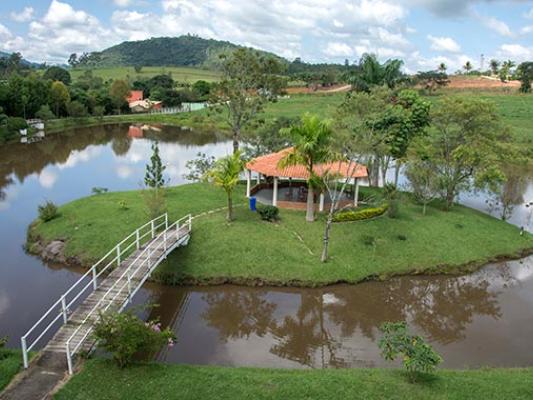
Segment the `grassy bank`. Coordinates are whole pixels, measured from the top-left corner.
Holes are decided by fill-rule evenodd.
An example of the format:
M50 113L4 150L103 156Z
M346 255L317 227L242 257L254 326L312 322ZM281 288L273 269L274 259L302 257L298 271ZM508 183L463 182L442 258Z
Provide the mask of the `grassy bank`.
M261 283L314 286L338 282L356 282L370 278L384 278L398 274L427 272L434 273L455 273L479 266L500 257L514 257L533 249L533 235L520 236L516 227L466 207L456 206L452 212L445 212L436 207L430 207L426 216L421 215L421 207L406 199L398 218L392 219L385 216L371 220L334 225L331 242L331 260L325 265L319 262L324 227L323 216L313 224L305 223L304 212L281 210L281 222L274 224L260 221L258 216L242 205L236 209L236 221L227 225L222 211L194 219L192 237L188 246L177 250L156 271L154 278L167 283L216 283L231 282L247 284ZM38 238L45 243L55 239L66 239L66 256L77 256L86 266L98 259L129 233L146 221L142 196L136 191L90 196L60 207L61 217L47 223L37 222L30 230L32 240ZM203 184L191 184L168 189L168 205L170 216L176 219L188 213L196 214L226 205L222 190ZM241 186L236 202L245 203ZM119 204L123 199L129 210L121 210Z
M0 391L7 386L13 377L21 370L22 366L22 356L20 351L16 350L4 349L0 349Z
M496 369L457 371L444 370L415 384L408 383L403 373L396 370L370 369L316 370L284 370L150 364L139 365L125 370L119 370L108 361L91 360L86 363L83 371L74 377L55 395L54 400L73 400L104 399L113 400L126 399L130 400L155 398L164 399L229 399L233 400L242 399L366 399L445 399L449 400L462 399L531 399L533 395L533 369Z

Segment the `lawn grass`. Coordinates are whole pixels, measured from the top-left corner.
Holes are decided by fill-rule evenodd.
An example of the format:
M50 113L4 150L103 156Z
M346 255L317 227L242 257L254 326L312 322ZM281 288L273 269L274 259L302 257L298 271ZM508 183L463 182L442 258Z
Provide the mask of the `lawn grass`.
M286 400L313 399L353 399L369 400L380 399L438 400L481 399L501 400L505 399L524 400L533 398L533 369L487 369L460 371L443 370L414 384L408 382L403 372L397 370L375 369L301 370L229 368L206 366L167 365L151 363L141 364L121 371L109 361L97 359L86 362L83 371L74 377L54 396L55 400L80 400L99 399L114 400L175 399L200 400L274 399Z
M484 264L499 257L516 257L533 248L533 235L520 236L517 227L463 206L456 206L452 212L445 212L435 207L430 207L426 216L422 215L420 207L407 199L401 209L399 218L391 219L386 216L360 222L334 224L331 238L331 260L326 264L319 263L325 216L311 224L305 222L304 212L281 210L281 221L275 224L261 221L256 213L249 211L246 206L238 206L235 211L236 219L232 224L226 224L223 211L196 218L193 223L193 233L188 246L176 250L155 272L154 279L168 284L230 282L247 284L266 283L278 285L292 285L315 286L340 282L355 283L368 278L385 278L399 274L427 272L432 273L458 273ZM31 238L39 237L45 242L60 238L65 239L67 256L77 256L86 266L98 259L124 237L148 220L143 211L143 199L137 190L93 196L74 201L60 208L61 217L46 223L38 222L31 230ZM205 184L191 184L170 188L168 192L168 207L171 218L176 219L190 212L194 214L224 206L225 200L222 190ZM243 187L239 187L236 203L245 203ZM376 240L374 246L365 244L368 235ZM130 209L121 211L119 204L122 199ZM370 189L362 188L361 195Z
M220 74L215 71L191 67L166 67L148 66L142 67L141 72L137 73L133 67L118 66L116 67L90 68L95 76L103 78L105 80L114 79L125 79L129 78L135 80L149 79L154 76L162 74L171 74L174 81L179 82L193 83L199 80L204 80L210 82L219 80ZM75 68L69 70L71 76L74 81L82 75L88 69L84 68Z
M20 370L22 366L22 356L21 352L17 350L5 349L0 349L0 391L8 385L11 380Z

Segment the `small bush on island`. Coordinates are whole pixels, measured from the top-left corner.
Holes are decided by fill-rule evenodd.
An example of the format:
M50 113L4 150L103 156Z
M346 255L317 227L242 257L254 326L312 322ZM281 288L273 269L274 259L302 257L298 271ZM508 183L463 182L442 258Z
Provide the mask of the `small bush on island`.
M272 222L279 220L279 209L275 206L269 205L265 205L267 206L262 206L258 208L257 209L258 213L260 216L262 220Z
M383 324L380 328L383 335L378 344L384 358L388 361L392 361L401 355L404 367L407 371L410 382L414 382L421 373L432 373L443 360L441 356L420 336L410 335L407 330L407 326L405 322L388 322Z
M38 211L39 217L43 222L47 222L52 220L56 218L58 215L58 208L54 203L50 201L47 201L43 204L38 206Z
M370 207L361 209L345 210L339 212L334 215L333 220L335 222L350 222L364 220L374 218L384 214L388 208L388 204L384 204L376 207Z
M124 368L132 364L135 356L143 355L148 356L152 353L159 350L162 346L166 345L173 346L175 339L173 333L167 328L161 330L161 324L156 321L145 322L130 312L120 313L113 312L109 313L101 314L94 328L94 335L102 347L112 355L113 359L120 368Z

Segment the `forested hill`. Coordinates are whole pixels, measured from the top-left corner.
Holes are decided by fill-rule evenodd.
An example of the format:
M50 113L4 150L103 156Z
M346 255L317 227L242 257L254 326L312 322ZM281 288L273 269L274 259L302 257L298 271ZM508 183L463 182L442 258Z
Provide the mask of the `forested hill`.
M167 37L153 38L145 40L124 42L99 52L95 52L78 57L78 63L82 65L88 65L96 67L111 66L203 66L211 67L210 63L215 63L220 53L240 47L230 42L211 39L206 39L190 35L186 35L178 37Z

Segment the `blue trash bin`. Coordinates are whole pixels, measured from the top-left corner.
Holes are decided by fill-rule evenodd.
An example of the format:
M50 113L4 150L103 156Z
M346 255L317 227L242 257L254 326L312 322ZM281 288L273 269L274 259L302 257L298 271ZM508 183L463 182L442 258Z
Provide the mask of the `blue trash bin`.
M256 210L256 204L257 202L256 197L250 197L249 200L249 204L250 210L255 212Z

